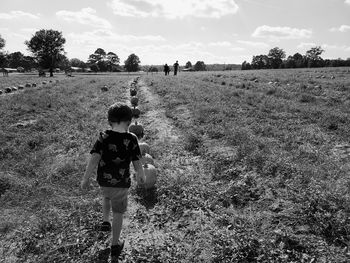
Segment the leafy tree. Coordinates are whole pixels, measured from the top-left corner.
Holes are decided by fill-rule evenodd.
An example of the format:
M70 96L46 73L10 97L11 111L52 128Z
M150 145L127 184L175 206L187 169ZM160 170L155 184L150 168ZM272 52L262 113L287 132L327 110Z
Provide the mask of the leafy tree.
M6 53L5 55L2 51L1 53L1 48L2 50L5 46L6 42L1 36L0 34L0 67L4 67L7 63L7 62Z
M204 62L202 61L197 61L195 65L194 66L194 70L197 71L206 71L206 66Z
M85 69L87 67L86 63L77 58L71 58L69 62L72 67L81 67L79 68Z
M247 61L244 61L241 66L241 70L250 70L251 68L250 62L249 64Z
M306 66L305 64L306 58L302 55L300 53L296 53L293 55L293 59L295 63L295 67L297 68L301 68Z
M109 71L114 71L115 68L119 65L120 61L119 57L116 54L112 52L108 52L107 56L106 57L107 59L107 63Z
M8 63L6 54L2 52L0 52L0 67L6 67L7 63Z
M125 69L129 72L135 72L139 70L139 68L140 60L138 56L134 54L131 54L127 59L124 63L125 65L124 64Z
M34 57L28 56L24 56L21 62L21 67L23 67L25 71L29 71L34 68L37 68L38 64L36 62Z
M70 68L70 62L69 60L65 55L61 54L58 56L57 63L57 67L61 69L61 70L65 70Z
M99 48L93 53L99 55L101 58L102 59L106 56L106 52L103 50L105 49Z
M88 63L93 64L97 63L103 60L105 60L106 54L106 53L103 48L98 48L94 53L89 56Z
M268 54L268 58L270 59L270 63L273 69L274 67L275 69L280 67L282 63L282 61L286 56L285 52L284 50L277 47L276 47L272 49L271 49Z
M90 66L91 70L95 72L98 72L99 70L99 68L97 64L94 64Z
M108 62L104 60L101 60L97 62L97 65L99 69L99 71L104 72L108 71Z
M62 32L56 31L51 29L49 30L42 29L42 30L36 32L35 34L29 41L25 41L25 43L30 51L31 51L38 60L40 65L44 66L48 65L50 70L50 76L53 77L53 70L60 57L58 56L64 54L64 45L66 41L64 37L62 36Z
M17 68L22 67L24 71L27 71L37 66L36 65L34 58L29 56L26 56L20 52L15 52L7 55L8 65L9 67L13 68Z
M99 71L115 71L119 70L118 65L119 67L120 60L118 56L113 52L110 52L106 53L104 49L100 48L98 48L94 53L89 56L88 62L90 65L90 67L95 64L97 67L94 67L94 69L97 69L98 66Z
M20 52L15 52L13 53L12 53L7 56L8 62L9 67L13 68L22 67L23 62L24 58L24 55Z
M319 46L317 46L312 48L306 52L306 57L313 60L318 60L323 59L319 56L325 51Z
M295 60L294 60L293 56L288 56L287 60L283 62L285 63L281 64L283 65L283 68L295 68L296 66Z
M312 48L306 52L306 56L308 63L308 67L318 67L323 65L323 59L321 58L321 54L325 51L319 46L317 46Z
M0 50L4 48L5 46L6 42L2 37L0 34Z
M265 69L270 68L270 61L268 56L266 55L256 55L258 56L253 56L252 62L251 63L251 67L254 69Z
M189 60L185 65L185 68L192 68L192 64Z

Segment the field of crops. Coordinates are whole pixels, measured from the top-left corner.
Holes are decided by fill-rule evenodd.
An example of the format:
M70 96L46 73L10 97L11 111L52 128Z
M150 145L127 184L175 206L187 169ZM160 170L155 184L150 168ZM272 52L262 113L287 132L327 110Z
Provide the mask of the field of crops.
M132 186L129 207L122 236L127 240L122 262L347 262L350 258L349 246L350 238L350 72L348 68L328 69L277 70L181 73L177 76L164 76L160 74L141 75L137 87L141 112L140 122L145 126L145 138L151 145L159 176L156 190L152 192L141 191ZM43 79L33 76L18 75L0 79L1 88L35 82L39 85L0 96L0 262L107 262L109 236L95 231L94 226L102 220L98 186L85 195L78 188L91 147L99 131L107 129L106 114L107 107L117 101L129 101L129 83L135 79L135 75L106 75L80 75L70 78L56 75L51 83L41 84ZM103 85L110 87L107 92L100 91Z

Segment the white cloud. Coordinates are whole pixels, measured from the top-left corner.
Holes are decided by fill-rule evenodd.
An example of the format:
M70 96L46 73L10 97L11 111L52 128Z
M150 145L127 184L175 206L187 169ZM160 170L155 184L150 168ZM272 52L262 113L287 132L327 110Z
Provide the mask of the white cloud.
M350 0L345 0L344 3L350 5Z
M252 35L253 37L260 38L267 38L271 40L290 39L295 39L310 38L312 35L312 30L306 29L302 29L287 27L273 27L265 25L256 28Z
M245 48L241 47L234 47L230 48L231 51L236 52L240 52L246 50Z
M350 51L350 46L343 45L327 44L322 44L321 46L323 49L327 51L329 49L343 51Z
M235 14L239 8L235 1L235 0L180 0L175 1L173 0L112 0L109 4L113 10L114 14L122 16L139 17L163 17L171 19L179 18L183 18L188 16L210 18L219 18L228 15Z
M212 47L221 49L225 49L225 50L229 49L231 51L235 52L239 52L245 50L244 48L235 46L230 42L226 41L222 41L220 42L211 42L206 45L208 47Z
M297 48L304 49L313 47L318 46L314 43L300 43L297 47Z
M237 40L238 43L248 46L252 47L261 48L268 48L269 46L269 45L263 42L247 41L241 40Z
M124 42L150 41L151 42L162 42L166 40L163 37L158 35L144 35L140 36L132 35L119 35L107 29L98 29L93 31L81 33L69 33L68 37L77 44L86 44L98 47L103 43Z
M39 19L39 17L40 16L29 13L21 11L11 11L8 13L0 13L0 19L6 19L6 20L22 18Z
M110 22L103 18L96 16L96 12L93 8L87 7L88 8L84 8L79 11L75 12L71 11L63 10L56 12L56 16L66 21L71 22L75 22L86 25L99 28L112 28L112 26Z
M343 32L350 31L350 26L348 25L341 25L341 26L337 28L335 27L334 27L329 30L332 32Z
M21 31L32 33L34 34L37 30L38 31L40 30L37 28L22 28Z
M229 42L227 41L223 41L221 42L211 42L207 45L209 46L214 47L230 47L233 45Z

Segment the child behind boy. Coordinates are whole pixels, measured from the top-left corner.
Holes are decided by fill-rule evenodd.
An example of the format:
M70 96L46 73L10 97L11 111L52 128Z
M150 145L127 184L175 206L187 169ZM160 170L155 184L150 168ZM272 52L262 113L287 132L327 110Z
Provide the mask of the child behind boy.
M127 201L128 189L131 185L130 174L130 163L132 162L135 170L137 174L136 177L138 184L142 185L145 180L145 176L140 159L141 154L137 138L134 134L128 132L128 128L131 122L132 116L132 112L129 106L117 103L108 108L108 119L111 129L101 132L91 151L91 156L84 175L81 182L81 189L87 189L89 185L89 180L97 165L97 181L100 186L103 199L103 222L101 226L101 231L109 231L112 229L112 235L111 254L112 262L118 262L118 258L125 244L119 240L122 228L123 216L127 208ZM111 206L113 214L112 227L109 221L109 216Z

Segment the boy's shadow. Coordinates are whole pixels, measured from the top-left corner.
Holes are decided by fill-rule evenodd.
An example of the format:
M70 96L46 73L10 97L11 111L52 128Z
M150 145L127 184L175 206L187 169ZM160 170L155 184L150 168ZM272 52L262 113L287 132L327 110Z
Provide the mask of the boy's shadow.
M137 201L141 204L146 207L147 210L150 209L154 208L155 205L158 201L157 189L158 188L154 187L149 189L140 188L136 188L135 190L137 198Z

